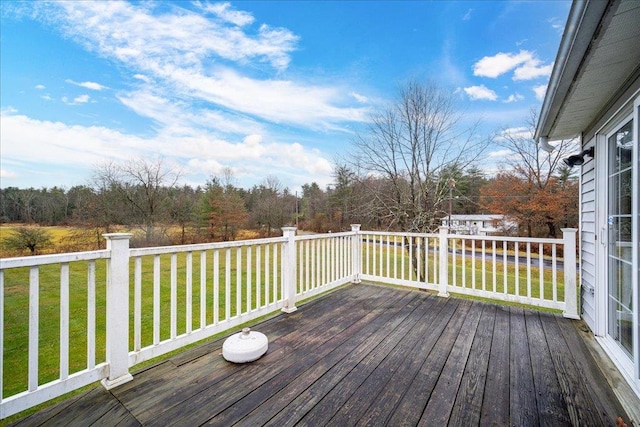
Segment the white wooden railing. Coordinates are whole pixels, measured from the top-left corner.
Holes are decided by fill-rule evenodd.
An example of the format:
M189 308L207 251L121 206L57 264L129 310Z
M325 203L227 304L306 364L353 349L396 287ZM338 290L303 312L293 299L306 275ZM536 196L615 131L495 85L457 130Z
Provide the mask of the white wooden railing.
M361 232L364 250L361 279L436 291L442 296L455 293L552 309L562 310L565 317L578 318L576 288L575 229L563 229L563 239L549 239L495 236L447 235L447 227L442 227L439 234L377 232L367 231ZM561 251L565 255L562 260L558 255Z
M440 296L458 293L563 310L566 317L577 318L575 251L575 229L564 229L564 239L535 239L449 235L445 227L437 234L400 233L361 231L353 224L351 232L296 236L295 227L283 227L283 237L232 242L135 249L129 249L130 234L106 234L107 249L102 251L5 259L0 260L0 419L99 380L108 389L133 379L129 371L134 365L204 339L277 310L290 313L296 310L296 302L350 282L372 281L437 291ZM25 364L25 378L7 383L6 371ZM84 355L70 354L70 349L77 347L80 340ZM563 248L564 260L559 259L559 248ZM46 311L52 319L42 316Z

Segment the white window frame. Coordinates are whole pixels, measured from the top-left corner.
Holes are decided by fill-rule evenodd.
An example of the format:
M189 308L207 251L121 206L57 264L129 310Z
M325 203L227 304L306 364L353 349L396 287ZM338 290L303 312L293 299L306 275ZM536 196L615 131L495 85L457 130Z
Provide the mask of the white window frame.
M611 135L630 120L633 120L634 143L633 156L636 163L632 170L632 179L635 184L632 195L634 209L632 222L635 233L632 238L633 250L633 266L640 270L640 239L639 233L640 227L639 211L640 197L640 166L638 162L640 154L640 91L638 91L595 133L596 189L596 233L597 237L596 252L596 283L603 284L596 287L596 299L595 328L594 333L598 341L612 359L622 374L635 389L636 393L640 396L640 294L640 271L636 271L632 279L635 330L633 336L633 359L630 358L608 334L608 270L607 249L608 241L607 224L608 192L608 140Z

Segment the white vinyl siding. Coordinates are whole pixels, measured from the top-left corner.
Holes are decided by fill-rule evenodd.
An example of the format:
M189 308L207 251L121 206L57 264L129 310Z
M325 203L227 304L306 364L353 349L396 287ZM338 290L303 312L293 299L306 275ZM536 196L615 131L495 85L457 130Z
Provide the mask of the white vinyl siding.
M581 204L580 227L580 250L581 268L580 272L582 315L584 320L591 329L595 330L595 300L596 278L595 267L596 269L596 230L595 167L595 161L587 158L581 170ZM591 138L582 148L587 149L595 145L595 138Z

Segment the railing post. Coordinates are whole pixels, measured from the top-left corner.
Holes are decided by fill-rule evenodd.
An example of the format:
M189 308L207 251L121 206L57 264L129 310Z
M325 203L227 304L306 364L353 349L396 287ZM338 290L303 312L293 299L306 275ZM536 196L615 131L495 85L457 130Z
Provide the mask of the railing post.
M133 235L126 233L110 233L102 235L107 241L107 250L111 251L107 269L106 316L106 360L109 366L109 376L102 380L102 385L108 390L134 379L129 372L129 293L129 240Z
M577 279L576 264L576 237L577 229L573 228L562 228L563 235L564 271L564 295L565 309L563 313L563 317L574 319L580 319L578 311Z
M282 227L283 235L287 240L284 245L283 254L283 261L284 265L283 278L284 305L282 311L286 313L292 313L298 309L295 305L296 299L296 273L297 269L295 243L295 238L297 227Z
M449 297L448 288L448 240L447 236L449 228L445 226L441 226L439 229L439 262L438 271L439 273L438 296L443 297Z
M362 249L361 238L359 233L361 224L351 224L351 229L354 234L352 237L352 261L353 283L361 283L361 247Z

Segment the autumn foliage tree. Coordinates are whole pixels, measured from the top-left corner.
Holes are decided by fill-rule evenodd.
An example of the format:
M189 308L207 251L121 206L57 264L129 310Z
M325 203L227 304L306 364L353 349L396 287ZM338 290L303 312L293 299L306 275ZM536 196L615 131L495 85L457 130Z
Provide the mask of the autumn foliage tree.
M496 139L497 143L512 152L506 165L510 167L485 184L481 190L481 204L487 212L506 215L517 222L529 237L539 237L544 235L555 238L559 227L577 226L578 182L561 160L568 155L574 144L570 141L559 141L551 154L539 149L533 135L537 118L535 112L532 112L525 128L505 129L500 137Z

